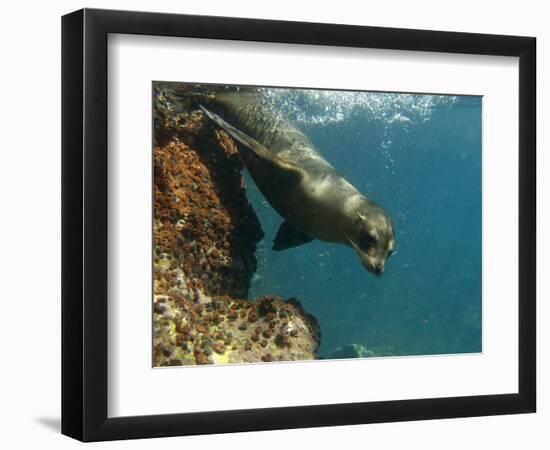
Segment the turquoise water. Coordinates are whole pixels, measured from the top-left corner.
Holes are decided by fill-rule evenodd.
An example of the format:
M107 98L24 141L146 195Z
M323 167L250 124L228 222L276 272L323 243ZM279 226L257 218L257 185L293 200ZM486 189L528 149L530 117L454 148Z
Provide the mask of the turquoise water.
M248 195L266 234L257 249L258 269L252 281L249 298L270 294L299 298L306 310L318 319L322 333L320 356L327 359L337 348L357 343L377 355L406 355L480 352L482 348L481 333L481 97L282 90L271 89L264 93L274 107L281 109L306 133L322 155L357 188L384 208L392 217L396 233L396 253L388 259L383 276L375 276L365 270L353 250L344 246L317 241L281 252L271 250L272 241L282 220L267 202L247 174Z

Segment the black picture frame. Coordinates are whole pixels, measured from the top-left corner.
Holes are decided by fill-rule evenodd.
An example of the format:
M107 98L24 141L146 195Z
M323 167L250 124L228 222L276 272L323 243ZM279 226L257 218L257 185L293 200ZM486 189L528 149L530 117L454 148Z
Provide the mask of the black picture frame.
M525 37L264 20L85 9L62 17L62 433L83 441L91 441L356 424L536 412L536 102L536 38ZM512 56L519 57L519 274L519 386L518 393L474 396L273 408L107 418L108 385L107 374L107 248L107 38L109 33L202 38L436 52Z

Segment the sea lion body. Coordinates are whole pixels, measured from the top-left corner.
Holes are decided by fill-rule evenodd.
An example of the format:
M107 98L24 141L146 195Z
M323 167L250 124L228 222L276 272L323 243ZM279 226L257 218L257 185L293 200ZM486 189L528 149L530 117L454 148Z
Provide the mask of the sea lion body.
M287 221L280 229L275 242L274 249L284 249L316 239L347 245L356 250L366 268L376 274L383 273L386 258L393 251L394 243L393 225L385 211L361 193L342 176L319 153L308 137L278 111L264 104L258 93L225 92L215 95L215 101L209 104L209 109L201 107L207 115L243 145L239 151L246 166L259 189L272 206Z

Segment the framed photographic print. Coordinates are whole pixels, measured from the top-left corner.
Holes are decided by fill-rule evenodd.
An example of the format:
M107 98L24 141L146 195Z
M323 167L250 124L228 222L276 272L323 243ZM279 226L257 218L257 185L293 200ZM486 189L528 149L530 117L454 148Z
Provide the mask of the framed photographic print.
M86 9L63 17L62 59L63 123L63 182L62 433L89 441L535 412L535 353L535 86L535 38L523 37Z

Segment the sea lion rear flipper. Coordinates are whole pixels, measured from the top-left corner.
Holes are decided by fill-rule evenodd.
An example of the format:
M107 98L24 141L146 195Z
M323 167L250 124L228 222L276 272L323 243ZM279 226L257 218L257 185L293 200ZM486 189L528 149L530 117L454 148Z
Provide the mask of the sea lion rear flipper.
M299 230L294 227L286 221L281 224L281 225L274 240L273 245L273 250L279 251L284 250L302 245L312 241L313 238Z
M303 174L301 170L288 162L283 160L269 150L263 145L251 137L229 124L219 116L205 108L203 105L199 105L201 110L213 121L220 127L226 131L229 135L247 148L250 149L255 156L272 167L279 169L279 173L284 173L289 182L291 178L295 181L301 178ZM244 158L247 165L247 158Z

